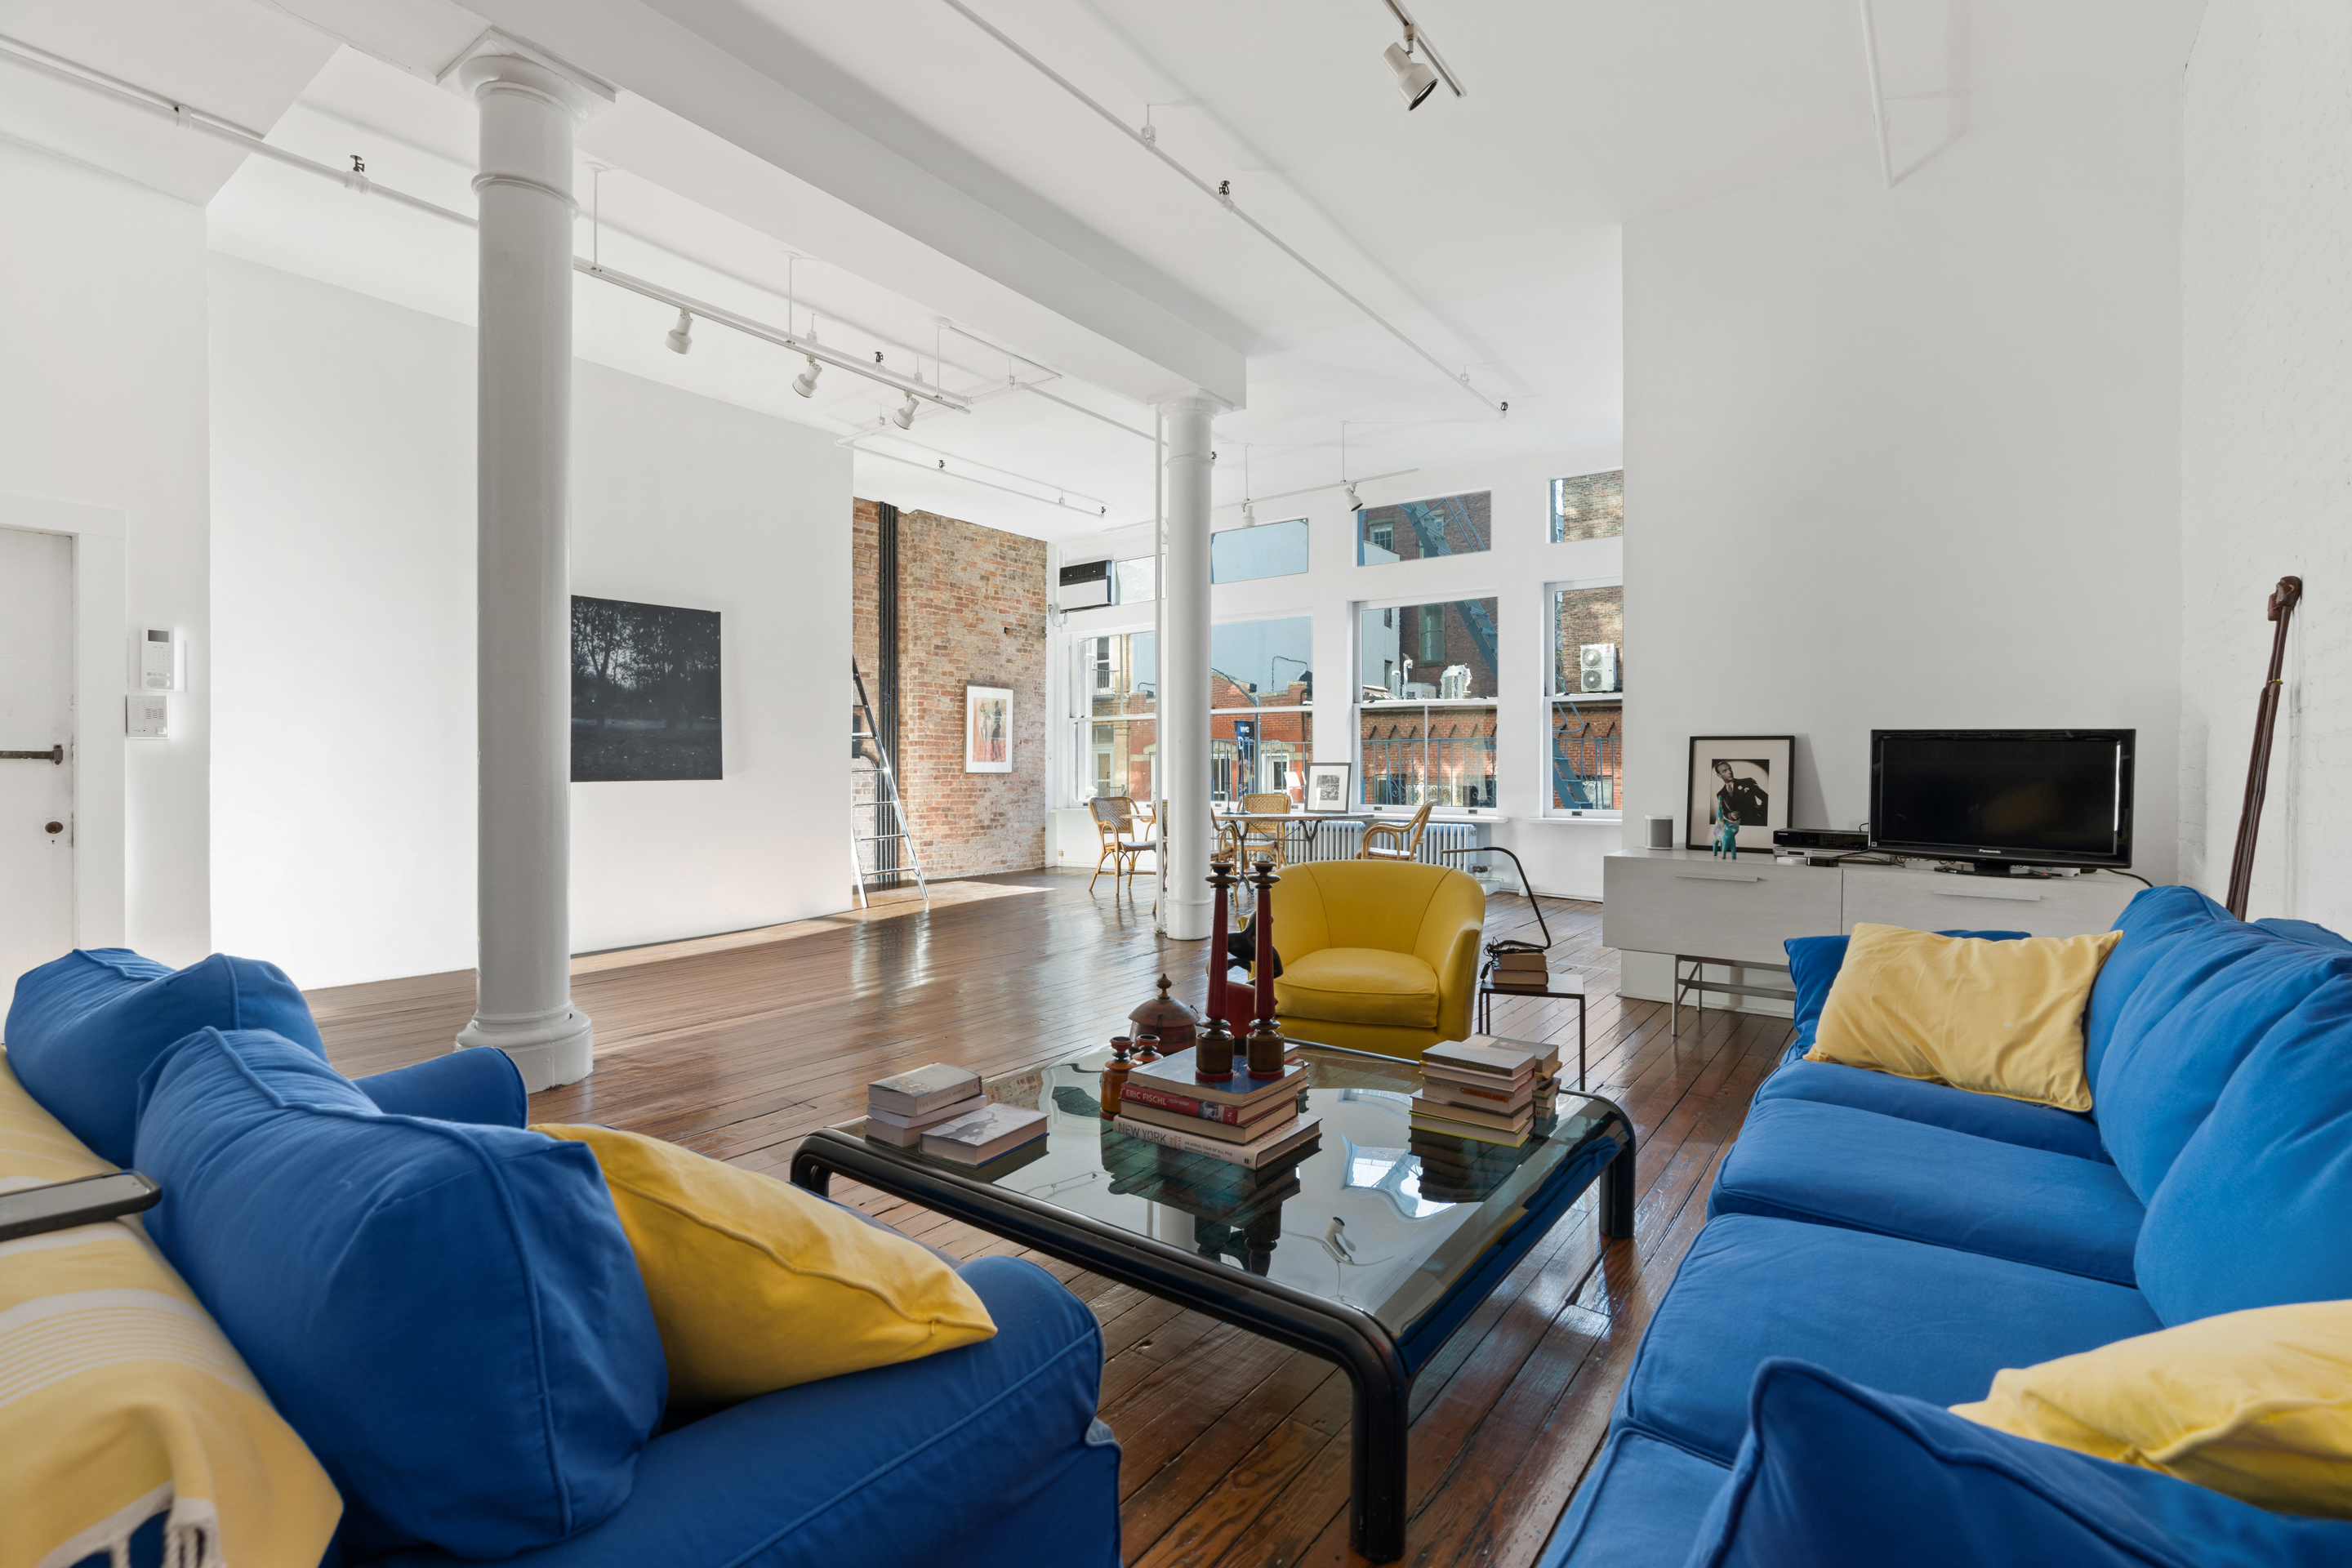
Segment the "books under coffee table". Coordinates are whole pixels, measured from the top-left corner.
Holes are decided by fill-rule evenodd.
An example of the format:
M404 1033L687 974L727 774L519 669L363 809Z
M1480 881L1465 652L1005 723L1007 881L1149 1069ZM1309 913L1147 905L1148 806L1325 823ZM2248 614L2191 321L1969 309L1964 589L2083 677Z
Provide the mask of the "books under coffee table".
M1405 1506L1405 1429L1411 1381L1458 1325L1586 1191L1598 1187L1597 1220L1605 1237L1632 1235L1634 1143L1629 1119L1607 1100L1536 1088L1557 1070L1546 1047L1487 1039L1465 1043L1499 1054L1499 1060L1431 1064L1466 1089L1506 1093L1503 1117L1528 1116L1527 1136L1512 1147L1420 1125L1415 1103L1432 1082L1415 1062L1298 1041L1287 1042L1291 1070L1280 1080L1184 1081L1191 1064L1174 1056L1129 1076L1121 1119L1104 1118L1100 1093L1108 1050L1092 1050L985 1084L988 1110L1034 1112L1048 1134L980 1165L961 1165L887 1140L875 1118L812 1133L793 1154L792 1179L820 1193L836 1173L1136 1289L1326 1357L1346 1368L1356 1393L1352 1531L1357 1548L1381 1563L1401 1555ZM1252 1131L1261 1121L1301 1141L1255 1169L1229 1158L1239 1146L1203 1129ZM1165 1100L1131 1100L1137 1083L1175 1100L1180 1127L1131 1115L1141 1109L1172 1113ZM1213 1147L1175 1147L1150 1137L1146 1128Z

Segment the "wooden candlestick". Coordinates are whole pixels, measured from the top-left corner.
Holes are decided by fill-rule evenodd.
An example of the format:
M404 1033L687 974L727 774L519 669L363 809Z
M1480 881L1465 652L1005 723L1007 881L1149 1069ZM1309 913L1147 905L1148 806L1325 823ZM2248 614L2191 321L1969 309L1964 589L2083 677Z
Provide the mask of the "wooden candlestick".
M1236 1041L1228 1020L1227 937L1230 912L1229 893L1234 880L1229 862L1220 858L1213 860L1208 879L1215 891L1207 983L1207 1016L1196 1042L1196 1077L1218 1080L1231 1079Z
M1101 1073L1100 1114L1106 1121L1118 1115L1122 1088L1131 1069L1129 1037L1119 1036L1112 1038L1113 1060L1106 1065Z
M1283 1070L1283 1049L1276 1018L1274 987L1275 950L1271 928L1271 889L1277 880L1271 860L1259 860L1251 880L1255 892L1254 920L1257 934L1255 964L1257 1014L1247 1044L1248 1075L1254 1079L1279 1079Z

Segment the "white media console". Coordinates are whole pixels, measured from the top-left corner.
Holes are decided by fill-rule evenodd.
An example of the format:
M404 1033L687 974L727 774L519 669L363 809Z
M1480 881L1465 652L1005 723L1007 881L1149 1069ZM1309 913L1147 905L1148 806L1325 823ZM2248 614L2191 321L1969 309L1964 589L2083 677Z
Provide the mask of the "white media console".
M1785 939L1845 933L1863 921L1927 930L2009 930L2038 936L2063 936L2106 931L2141 884L2133 878L2091 871L2071 878L1997 878L1937 872L1922 866L1783 866L1757 854L1728 860L1689 849L1625 849L1604 857L1602 942L1622 952L1622 994L1672 1004L1697 993L1781 1004L1768 1010L1785 1012L1786 984L1754 984L1742 970L1786 971ZM1709 965L1724 972L1720 983L1706 977Z

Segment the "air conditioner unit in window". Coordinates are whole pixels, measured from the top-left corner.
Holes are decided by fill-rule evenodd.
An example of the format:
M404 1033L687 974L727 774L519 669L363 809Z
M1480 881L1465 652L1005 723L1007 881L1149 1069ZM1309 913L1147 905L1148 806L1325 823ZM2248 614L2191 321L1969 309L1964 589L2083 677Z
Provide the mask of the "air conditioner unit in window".
M1594 644L1580 646L1580 689L1587 692L1611 692L1622 689L1619 651L1619 644Z
M1110 602L1110 562L1107 559L1065 566L1060 569L1057 599L1058 607L1065 610L1108 605Z
M1471 696L1472 672L1465 664L1448 665L1442 672L1439 686L1439 695L1444 700L1462 700Z

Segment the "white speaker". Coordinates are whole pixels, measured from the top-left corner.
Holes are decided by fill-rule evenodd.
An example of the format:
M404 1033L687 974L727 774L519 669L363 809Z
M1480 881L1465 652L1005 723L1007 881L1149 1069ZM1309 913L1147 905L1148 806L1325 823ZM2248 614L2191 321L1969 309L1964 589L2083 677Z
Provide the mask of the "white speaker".
M1619 647L1612 644L1580 645L1580 689L1587 692L1612 692L1620 689Z
M1653 849L1671 849L1675 847L1675 819L1672 816L1650 816L1645 817L1646 836L1646 847Z

